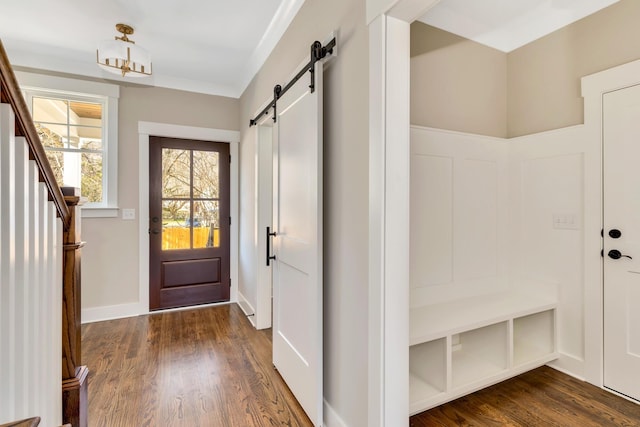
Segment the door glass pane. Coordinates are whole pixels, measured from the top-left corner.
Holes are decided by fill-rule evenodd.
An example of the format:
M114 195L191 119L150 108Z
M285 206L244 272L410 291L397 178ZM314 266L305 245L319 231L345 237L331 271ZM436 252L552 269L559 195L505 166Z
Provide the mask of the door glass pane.
M162 202L162 250L191 249L190 209L192 204L187 200L166 200Z
M193 150L193 169L194 173L193 180L193 198L208 198L206 199L218 198L218 186L219 168L218 164L219 160L219 153L211 151L199 151Z
M162 148L162 198L169 198L190 197L190 150L185 150L166 148Z
M194 248L220 247L220 232L219 201L194 201L194 219L193 224Z

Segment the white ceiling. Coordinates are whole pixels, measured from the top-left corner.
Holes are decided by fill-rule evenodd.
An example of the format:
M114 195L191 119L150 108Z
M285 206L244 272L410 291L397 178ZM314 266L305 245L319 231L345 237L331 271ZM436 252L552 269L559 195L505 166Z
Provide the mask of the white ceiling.
M101 40L111 39L116 35L115 24L121 22L134 26L135 32L131 39L151 52L153 64L153 77L129 80L138 83L226 96L239 97L272 50L305 0L16 0L3 2L0 18L0 37L14 65L116 80L123 80L119 76L102 71L95 63L95 49ZM420 21L506 52L517 48L614 3L619 0L441 0Z
M431 9L419 21L505 52L509 52L574 22L612 4L620 0L442 0Z
M153 77L128 79L132 82L226 96L239 97L273 49L302 4L303 0L14 0L3 2L0 17L0 37L14 65L117 80L122 78L101 70L96 64L96 47L101 40L113 39L116 34L115 24L121 22L133 26L136 32L129 38L152 53Z

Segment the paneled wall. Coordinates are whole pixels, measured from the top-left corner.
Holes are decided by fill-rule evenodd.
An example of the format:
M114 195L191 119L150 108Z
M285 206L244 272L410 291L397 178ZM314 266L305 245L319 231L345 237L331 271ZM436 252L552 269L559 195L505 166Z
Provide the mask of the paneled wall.
M556 296L558 302L558 343L561 357L557 365L581 377L584 368L585 308L584 281L584 231L583 224L585 200L585 126L577 126L511 139L495 138L413 126L411 133L411 307L417 307L510 290L533 295L540 294Z
M563 357L559 363L572 373L582 376L585 353L584 345L585 333L584 323L585 319L584 268L585 158L588 145L584 144L586 131L584 126L576 126L517 138L509 139L511 202L509 212L511 220L510 261L510 283L522 291L534 294L556 292L558 300L558 346Z
M411 254L410 266L411 307L443 302L507 290L507 227L508 192L507 143L504 139L425 128L413 127L411 133Z

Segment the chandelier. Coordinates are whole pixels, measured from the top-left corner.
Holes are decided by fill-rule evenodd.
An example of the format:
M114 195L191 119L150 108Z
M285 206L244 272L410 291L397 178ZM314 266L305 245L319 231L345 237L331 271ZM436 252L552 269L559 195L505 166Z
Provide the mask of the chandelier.
M115 35L115 40L107 40L100 43L97 50L97 63L103 69L111 73L120 74L124 77L127 75L134 77L139 77L150 76L152 73L152 67L150 55L144 48L136 45L134 41L127 37L135 32L131 26L120 23L116 25L116 30L123 35L119 37Z

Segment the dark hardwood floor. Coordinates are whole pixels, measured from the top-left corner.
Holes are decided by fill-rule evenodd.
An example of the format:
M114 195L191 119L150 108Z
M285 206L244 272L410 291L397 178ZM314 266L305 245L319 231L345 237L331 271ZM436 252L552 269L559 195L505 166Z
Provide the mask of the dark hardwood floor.
M410 418L410 427L465 426L482 426L571 427L640 426L640 405L636 404L582 381L545 366L417 415Z
M220 306L162 313L84 325L82 329L82 349L83 363L89 367L89 427L158 427L181 426L188 427L313 426L273 367L271 360L271 330L256 332L237 305Z
M82 325L83 363L89 367L89 427L192 427L313 426L271 364L271 330L255 331L237 305L220 306L164 313ZM411 427L435 426L524 426L528 427L617 426L640 426L640 406L547 367L543 367L410 418ZM366 419L360 424L350 427L366 427Z

